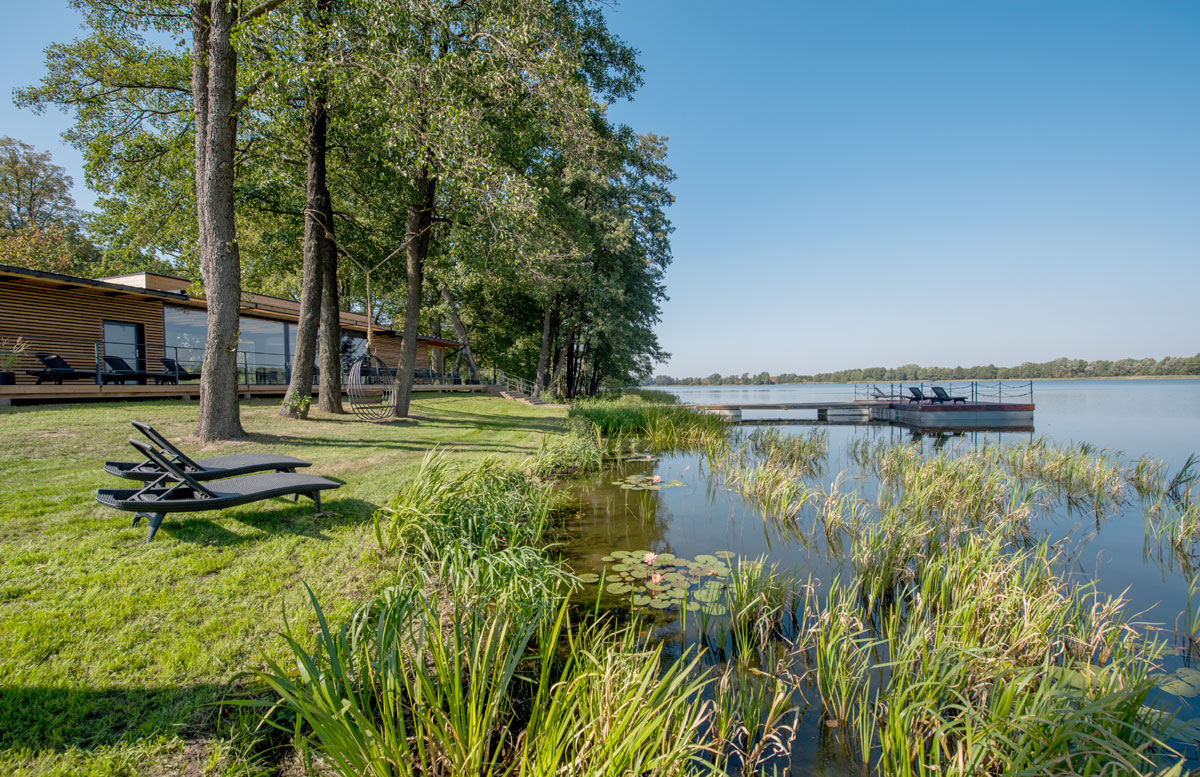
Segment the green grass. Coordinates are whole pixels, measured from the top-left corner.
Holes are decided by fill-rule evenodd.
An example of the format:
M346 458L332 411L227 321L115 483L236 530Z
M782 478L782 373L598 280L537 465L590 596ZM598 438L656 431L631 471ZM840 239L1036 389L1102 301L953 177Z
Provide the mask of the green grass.
M312 460L312 472L343 482L342 489L326 493L326 516L315 518L309 502L272 501L213 513L168 516L153 543L145 543L145 526L130 528L129 515L104 508L94 501L95 488L122 484L101 471L104 459L129 459L130 419L146 420L172 439L186 438L195 424L196 404L171 401L0 408L0 631L0 774L119 774L178 773L183 764L207 763L231 748L220 739L216 708L206 705L223 697L231 679L286 656L283 614L286 609L294 633L310 632L316 624L303 584L308 583L331 617L342 617L396 579L398 560L380 555L370 518L420 466L428 450L438 446L459 465L491 457L515 463L537 452L544 434L562 429L564 411L484 397L427 396L414 399L412 420L382 424L314 413L307 422L279 418L275 401L242 403L247 441L200 448L184 441L184 449L202 456L261 449Z

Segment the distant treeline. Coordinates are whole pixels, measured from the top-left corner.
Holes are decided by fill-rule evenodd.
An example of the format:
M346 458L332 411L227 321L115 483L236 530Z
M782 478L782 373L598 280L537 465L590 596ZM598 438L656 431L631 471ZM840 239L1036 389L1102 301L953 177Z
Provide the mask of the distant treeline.
M893 368L871 367L808 375L785 373L774 376L765 371L756 374L724 375L716 373L703 377L676 378L662 375L656 376L650 384L658 386L687 385L758 385L771 384L921 381L1096 378L1119 377L1192 376L1200 375L1200 353L1190 357L1168 357L1158 360L1152 358L1090 361L1064 358L1042 363L1025 362L1014 367L999 367L992 365L965 367L927 367L909 364Z

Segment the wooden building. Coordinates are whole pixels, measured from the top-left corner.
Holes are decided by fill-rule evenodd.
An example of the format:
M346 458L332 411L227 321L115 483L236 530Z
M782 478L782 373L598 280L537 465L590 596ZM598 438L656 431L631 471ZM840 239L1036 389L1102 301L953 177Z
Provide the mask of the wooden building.
M199 381L161 381L152 375L171 373L170 360L184 371L199 372L206 339L207 303L188 280L149 272L92 280L0 264L0 355L19 336L29 345L14 367L15 385L0 385L0 400L19 398L76 398L110 396L196 396ZM238 361L240 389L244 395L280 395L286 390L294 351L299 302L247 292L242 295ZM456 341L422 335L418 342L417 370L425 389L454 381L430 372L431 355L451 353L461 345ZM343 369L365 353L367 318L359 313L341 312ZM396 367L400 361L402 334L376 326L371 333L376 355L389 367ZM57 354L74 372L95 374L57 381L41 375L46 365L34 353ZM147 377L119 380L105 357L115 357Z

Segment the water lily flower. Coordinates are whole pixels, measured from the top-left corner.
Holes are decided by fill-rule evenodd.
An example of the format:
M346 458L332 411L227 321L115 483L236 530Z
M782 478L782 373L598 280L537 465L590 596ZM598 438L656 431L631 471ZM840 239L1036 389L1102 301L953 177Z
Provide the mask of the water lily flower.
M650 576L650 581L654 584L661 584L663 580L663 574L655 573Z
M649 565L655 563L658 557L656 553L652 552L648 552L642 556L642 563Z
M657 475L654 475L651 479L653 483L657 484L662 482L661 481L661 477Z

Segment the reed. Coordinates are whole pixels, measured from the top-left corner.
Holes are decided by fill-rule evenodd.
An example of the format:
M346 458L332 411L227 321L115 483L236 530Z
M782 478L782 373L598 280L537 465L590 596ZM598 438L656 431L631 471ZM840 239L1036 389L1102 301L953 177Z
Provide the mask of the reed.
M656 451L691 449L703 446L707 440L725 436L728 423L720 417L689 407L671 404L649 403L637 396L626 396L616 399L597 399L579 400L573 403L570 410L570 417L583 419L595 425L603 437L624 436L636 438L643 444Z
M469 470L452 466L440 451L434 450L425 457L416 475L400 487L390 505L377 511L373 519L378 546L384 554L414 555L424 560L437 559L444 549L461 540L485 553L517 545L534 545L540 540L550 518L564 503L564 494L539 483L528 474L502 467L495 460L487 459Z

